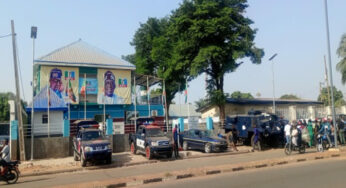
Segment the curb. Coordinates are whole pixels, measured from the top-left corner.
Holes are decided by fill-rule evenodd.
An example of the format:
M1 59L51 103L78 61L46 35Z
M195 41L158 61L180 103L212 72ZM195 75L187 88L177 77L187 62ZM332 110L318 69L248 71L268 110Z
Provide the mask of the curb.
M152 164L160 162L168 162L172 161L179 160L179 159L175 159L171 158L173 159L155 160L136 162L132 163L122 164L113 163L109 165L106 165L92 166L84 168L66 169L59 170L53 171L43 172L23 173L20 177L40 176L45 175L49 175L61 173L77 172L87 170L96 170L112 168L127 167L141 165L148 164ZM238 151L240 152L235 152L217 153L206 155L188 156L184 156L184 157L180 159L192 159L199 158L211 157L220 156L234 155L241 154L250 153L250 151Z
M239 164L234 164L223 166L207 167L203 168L187 169L193 172L187 172L187 170L178 171L166 173L155 174L149 175L149 178L144 175L134 177L130 177L101 182L97 181L88 183L69 185L72 187L89 187L92 185L98 185L98 187L114 188L117 187L126 187L137 186L141 185L161 182L165 182L189 178L206 176L219 174L233 172L237 172L252 169L259 169L269 167L286 165L287 164L299 163L303 162L334 158L346 156L346 152L339 152L331 151L333 152L318 153L316 157L316 153L311 154L307 154L303 158L302 156L296 157L287 157L283 159L274 159L258 161L251 162L247 162L241 165Z

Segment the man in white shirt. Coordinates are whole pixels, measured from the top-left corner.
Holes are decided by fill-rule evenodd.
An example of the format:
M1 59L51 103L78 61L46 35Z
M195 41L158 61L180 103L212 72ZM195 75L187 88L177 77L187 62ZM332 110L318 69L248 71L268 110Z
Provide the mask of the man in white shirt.
M1 167L2 165L3 169L1 170L1 174L2 176L5 171L4 169L6 166L9 161L10 162L9 148L8 143L9 141L6 139L4 143L4 147L2 149L0 153L1 154L0 165Z
M291 128L291 124L289 123L287 123L284 128L285 135L286 139L286 143L289 143L290 142Z

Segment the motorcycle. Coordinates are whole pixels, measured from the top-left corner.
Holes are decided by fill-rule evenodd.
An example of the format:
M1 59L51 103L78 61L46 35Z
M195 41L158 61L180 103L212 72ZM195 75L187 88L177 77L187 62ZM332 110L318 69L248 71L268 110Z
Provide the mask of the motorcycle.
M305 153L306 145L306 144L302 139L298 144L298 145L293 144L292 141L292 136L290 140L287 144L286 142L285 146L284 151L286 155L290 155L292 151L298 151L300 154Z
M323 152L324 150L328 150L330 147L330 145L326 134L318 134L317 137L317 145L316 145L318 153L319 152Z
M18 168L18 166L20 163L20 161L11 161L7 163L6 166L5 170L4 175L0 175L0 181L5 181L9 184L13 184L17 182L18 178L19 178L20 172ZM1 157L0 159L1 161ZM2 168L4 168L3 166Z

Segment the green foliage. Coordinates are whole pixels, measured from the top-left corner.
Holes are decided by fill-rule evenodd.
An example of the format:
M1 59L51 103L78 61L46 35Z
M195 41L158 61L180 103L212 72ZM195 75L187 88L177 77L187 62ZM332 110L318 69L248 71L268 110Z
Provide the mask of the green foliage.
M340 42L339 46L337 50L337 53L338 55L341 59L338 63L336 67L337 71L339 71L342 75L342 83L345 84L346 82L346 34L343 34L343 35Z
M344 102L342 91L336 89L338 88L334 87L333 87L335 106L338 107L344 105L345 105L345 100ZM325 88L322 88L320 95L319 95L317 100L323 102L324 104L324 105L328 106L329 104L328 94L328 90L326 86ZM331 87L330 88L331 90Z
M197 109L198 109L207 105L208 103L208 99L202 98L198 99L200 100L195 101L195 105Z
M280 99L292 99L290 100L301 99L299 97L293 94L285 94L281 96Z
M250 94L252 93L243 93L239 91L237 91L233 92L230 96L230 98L237 99L254 99L254 97Z
M13 93L7 92L9 93L0 93L0 122L7 122L9 121L10 113L10 107L8 103L8 100L14 100L15 97Z

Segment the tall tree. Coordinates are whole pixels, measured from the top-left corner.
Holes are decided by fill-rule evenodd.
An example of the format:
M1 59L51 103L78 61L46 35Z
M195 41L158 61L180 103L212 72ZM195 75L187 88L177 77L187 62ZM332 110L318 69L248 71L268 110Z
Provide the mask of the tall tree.
M252 93L243 93L239 91L237 91L233 92L230 96L230 98L237 99L254 99L254 97L250 94Z
M285 94L281 96L280 99L290 99L292 100L297 99L301 99L299 97L293 94Z
M342 35L341 40L339 46L337 50L337 53L338 55L341 59L338 63L336 67L338 71L342 74L342 83L345 84L346 82L346 33Z
M333 89L335 105L337 107L344 105L345 105L345 102L343 98L343 93L335 87L333 87ZM328 96L328 92L327 87L323 87L319 95L317 100L323 102L324 104L324 105L328 106L329 104ZM331 87L330 88L331 90Z
M170 35L176 39L176 45L174 49L174 61L179 67L190 67L190 79L194 78L202 73L208 74L207 87L208 97L211 103L218 106L220 113L221 126L224 126L225 114L224 106L226 101L226 97L224 93L224 74L234 72L243 62L236 62L245 57L249 57L253 64L261 64L261 59L264 55L263 50L255 47L254 41L256 30L250 27L254 22L245 16L245 11L248 6L246 0L184 0L178 9L174 11L171 18L172 22L169 29Z

